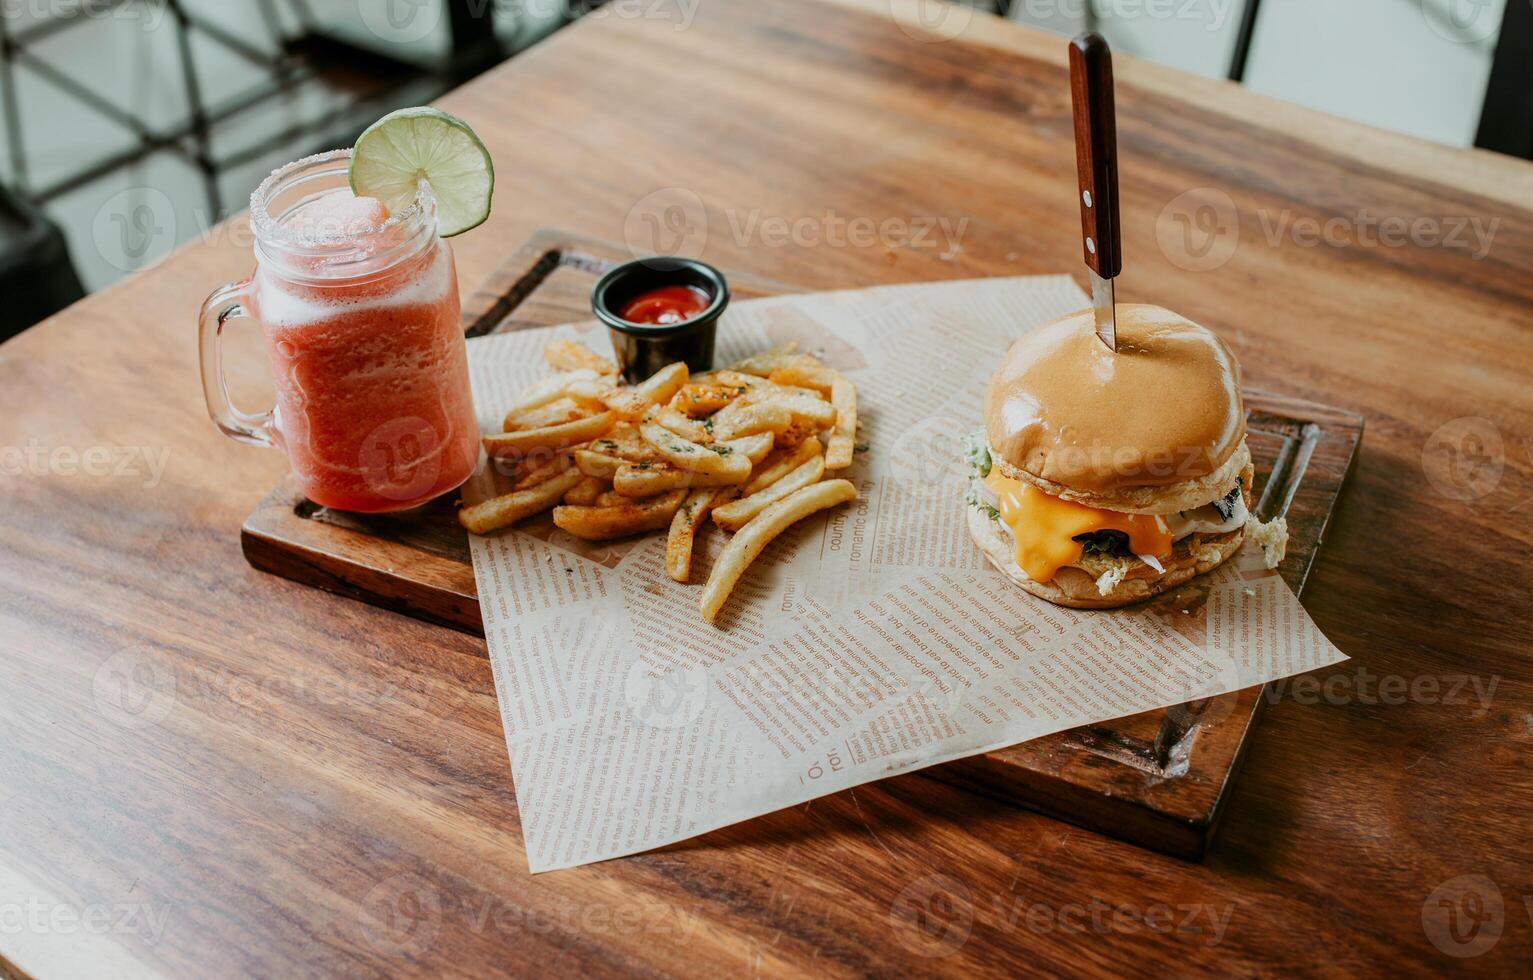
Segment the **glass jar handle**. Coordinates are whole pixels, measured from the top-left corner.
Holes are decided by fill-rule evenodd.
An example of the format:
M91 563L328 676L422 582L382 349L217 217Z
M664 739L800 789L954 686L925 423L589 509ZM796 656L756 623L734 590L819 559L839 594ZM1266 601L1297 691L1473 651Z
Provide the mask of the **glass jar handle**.
M202 384L210 417L224 434L237 441L270 448L277 448L273 411L256 414L246 413L234 405L229 395L223 368L221 343L224 324L231 319L250 316L245 307L249 297L250 280L228 284L214 291L203 304L199 325L199 341Z

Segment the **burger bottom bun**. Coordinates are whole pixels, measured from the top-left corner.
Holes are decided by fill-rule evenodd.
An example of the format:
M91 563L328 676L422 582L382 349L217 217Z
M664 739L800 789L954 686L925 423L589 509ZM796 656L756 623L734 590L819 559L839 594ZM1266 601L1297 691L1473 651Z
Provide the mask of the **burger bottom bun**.
M1083 568L1074 566L1062 567L1050 582L1036 582L1029 578L1017 564L1012 537L1001 530L1001 525L977 508L968 507L968 524L971 535L993 566L1026 592L1058 605L1084 609L1116 608L1153 598L1221 565L1239 551L1245 536L1244 528L1216 535L1195 533L1176 543L1171 558L1163 563L1165 572L1157 572L1150 566L1140 562L1105 596L1098 589L1095 576Z
M1123 486L1099 492L1074 489L1039 477L1011 463L992 452L992 461L1006 477L1031 484L1049 495L1096 508L1136 514L1170 514L1192 509L1227 495L1242 474L1248 472L1252 464L1248 446L1244 438L1229 458L1214 472L1201 477L1171 484ZM1244 485L1249 489L1250 481L1248 477Z

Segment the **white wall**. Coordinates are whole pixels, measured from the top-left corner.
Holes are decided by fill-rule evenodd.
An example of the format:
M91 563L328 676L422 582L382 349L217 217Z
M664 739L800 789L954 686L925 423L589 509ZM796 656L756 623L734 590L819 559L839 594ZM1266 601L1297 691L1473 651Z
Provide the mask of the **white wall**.
M1245 80L1251 88L1341 115L1453 145L1473 144L1505 0L1269 0L1264 5Z

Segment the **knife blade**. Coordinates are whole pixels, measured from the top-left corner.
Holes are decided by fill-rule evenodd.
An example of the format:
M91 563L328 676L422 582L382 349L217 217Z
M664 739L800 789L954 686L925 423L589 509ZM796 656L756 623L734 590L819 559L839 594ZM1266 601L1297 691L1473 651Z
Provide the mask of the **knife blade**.
M1096 334L1110 350L1117 352L1115 312L1115 293L1114 280L1100 275L1094 270L1088 268L1092 291Z

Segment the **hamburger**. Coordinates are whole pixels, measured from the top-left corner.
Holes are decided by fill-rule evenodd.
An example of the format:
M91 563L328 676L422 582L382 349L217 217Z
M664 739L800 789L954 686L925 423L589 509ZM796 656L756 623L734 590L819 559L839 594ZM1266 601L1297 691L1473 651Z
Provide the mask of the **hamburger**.
M1238 362L1215 333L1159 306L1121 304L1116 307L1118 351L1109 350L1096 336L1092 310L1078 312L1033 330L1012 345L990 381L985 400L985 431L972 441L969 530L989 561L1025 591L1054 603L1077 608L1113 608L1152 598L1230 560L1250 534L1264 546L1269 568L1280 562L1287 533L1280 519L1268 525L1252 518L1253 463L1247 443Z

